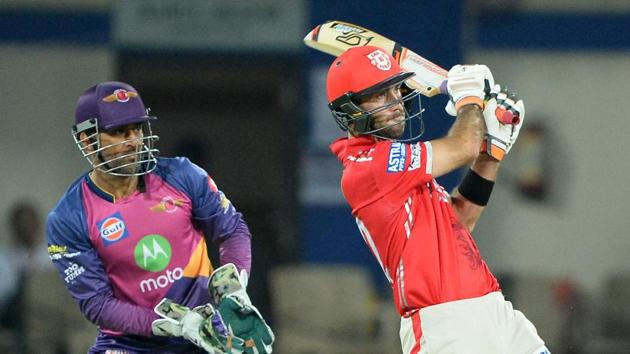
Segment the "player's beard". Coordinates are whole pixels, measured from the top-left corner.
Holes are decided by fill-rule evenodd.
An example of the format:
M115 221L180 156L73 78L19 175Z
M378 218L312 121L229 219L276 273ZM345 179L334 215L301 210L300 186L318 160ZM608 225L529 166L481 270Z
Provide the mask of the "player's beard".
M139 172L139 165L137 162L140 156L137 151L133 150L119 153L106 157L109 160L109 161L104 164L103 169L114 173L129 174L133 174ZM118 157L129 155L128 157L120 158ZM101 156L102 158L106 158L105 157ZM141 148L139 146L138 150Z
M376 134L382 137L389 139L399 139L403 135L406 123L405 116L405 112L397 112L391 115L395 117L393 117L388 119L385 128L381 129Z

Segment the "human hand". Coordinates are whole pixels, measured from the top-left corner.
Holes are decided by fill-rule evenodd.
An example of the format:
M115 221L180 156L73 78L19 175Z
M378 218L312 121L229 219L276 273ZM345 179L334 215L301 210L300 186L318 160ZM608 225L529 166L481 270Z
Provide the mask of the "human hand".
M229 263L218 268L212 273L209 284L209 291L223 319L235 336L244 340L244 344L242 348L243 353L253 354L258 353L272 353L272 345L275 339L273 332L266 323L259 311L252 303L246 291L247 282L248 280L247 274L243 269L239 274L235 264Z
M169 299L164 298L153 310L161 317L152 323L152 330L154 335L159 336L169 336L182 337L190 341L210 354L221 354L230 353L226 345L232 338L231 333L224 323L219 312L214 310L213 306L208 304L190 309L187 307L173 302Z
M493 87L491 91L483 113L487 131L482 146L482 151L499 161L508 153L518 137L525 115L525 110L523 101L512 94L506 89L497 84ZM513 124L505 124L500 121L502 117L506 112L510 112Z
M445 109L449 115L456 116L458 111L463 105L470 104L476 104L483 109L486 96L494 85L494 81L493 76L487 66L477 64L475 65L455 65L448 73L447 89L450 97L450 99Z

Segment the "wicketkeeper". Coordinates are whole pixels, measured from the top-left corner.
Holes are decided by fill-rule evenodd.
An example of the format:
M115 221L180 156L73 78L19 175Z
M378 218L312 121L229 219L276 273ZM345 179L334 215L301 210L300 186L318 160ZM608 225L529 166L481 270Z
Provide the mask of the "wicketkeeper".
M251 266L251 234L243 218L204 170L182 157L166 158L158 157L154 144L158 137L153 133L151 124L156 118L149 114L137 90L123 82L102 82L86 90L78 99L72 135L76 146L91 166L90 170L74 181L48 216L47 235L49 255L84 316L99 327L92 353L271 353L274 335L245 292ZM221 267L213 271L207 248L211 245L218 247Z

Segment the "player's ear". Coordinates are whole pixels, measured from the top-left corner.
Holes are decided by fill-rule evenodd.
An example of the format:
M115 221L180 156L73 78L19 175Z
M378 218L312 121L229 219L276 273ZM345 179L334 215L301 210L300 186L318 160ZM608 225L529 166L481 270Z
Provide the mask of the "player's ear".
M86 132L80 132L78 137L83 149L84 149L90 152L94 151L94 146L93 142L94 137L90 138Z

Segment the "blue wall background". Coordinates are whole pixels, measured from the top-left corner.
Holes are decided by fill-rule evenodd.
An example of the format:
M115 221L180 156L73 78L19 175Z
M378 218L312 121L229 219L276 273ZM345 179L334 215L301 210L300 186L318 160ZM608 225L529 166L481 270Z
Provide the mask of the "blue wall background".
M318 24L330 19L338 19L362 25L396 40L431 60L447 68L463 61L462 38L464 17L463 0L431 1L401 1L393 3L386 1L345 1L319 0L309 2L309 14L306 32ZM526 13L505 14L496 12L483 14L478 20L475 37L471 38L474 47L484 49L590 50L630 50L630 14ZM111 44L111 16L106 13L85 11L20 9L1 9L0 14L0 41L7 43L67 43L91 46L106 46ZM305 205L301 215L302 259L311 262L346 262L362 264L373 270L377 281L384 282L383 277L362 241L349 210L346 206ZM453 121L443 113L446 97L424 99L426 125L425 140L443 135ZM306 48L303 53L309 65L329 65L331 57ZM448 190L457 184L461 173L457 172L439 179ZM308 128L308 117L303 118Z

